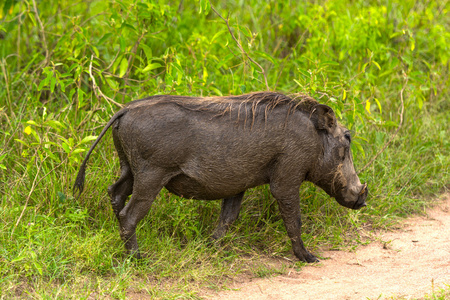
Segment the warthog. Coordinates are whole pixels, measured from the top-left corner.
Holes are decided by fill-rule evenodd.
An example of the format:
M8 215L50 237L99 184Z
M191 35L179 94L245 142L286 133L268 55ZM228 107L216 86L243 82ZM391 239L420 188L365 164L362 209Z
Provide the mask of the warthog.
M320 187L340 204L351 209L358 209L364 206L368 191L367 184L361 184L353 165L350 148L351 138L349 131L337 124L333 110L305 95L290 97L274 92L259 92L238 96L216 97L195 97L160 95L131 102L113 116L91 147L82 163L74 185L74 193L78 190L78 198L83 190L86 164L93 150L110 126L112 126L113 140L120 160L121 172L120 178L108 188L112 206L120 226L120 234L128 253L140 258L135 230L138 223L148 212L153 202L163 187L180 197L207 200L222 199L219 224L212 236L217 240L224 235L228 227L237 219L244 193L247 189L268 183L272 194L276 199L288 234L291 240L294 253L302 262L317 262L317 258L305 249L301 236L301 221L299 201L299 187L305 179Z

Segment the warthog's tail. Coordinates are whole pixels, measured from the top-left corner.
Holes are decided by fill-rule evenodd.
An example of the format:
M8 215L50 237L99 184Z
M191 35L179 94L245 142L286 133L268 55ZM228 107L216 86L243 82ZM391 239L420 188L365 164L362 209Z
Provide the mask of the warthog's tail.
M105 126L100 134L94 142L88 152L86 156L81 165L74 184L73 189L73 194L76 199L80 196L84 188L85 174L87 162L92 152L96 146L102 138L111 125L119 118L123 116L124 114L128 112L128 108L124 108L115 114ZM78 194L76 197L75 195L77 191L78 189Z

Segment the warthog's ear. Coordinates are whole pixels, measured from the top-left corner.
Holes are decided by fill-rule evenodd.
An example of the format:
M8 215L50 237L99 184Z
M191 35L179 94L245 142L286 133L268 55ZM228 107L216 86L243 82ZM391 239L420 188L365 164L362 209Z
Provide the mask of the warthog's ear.
M317 130L326 130L330 133L334 132L335 129L337 125L337 123L334 111L329 106L321 104L315 105L311 113L311 119L315 126Z

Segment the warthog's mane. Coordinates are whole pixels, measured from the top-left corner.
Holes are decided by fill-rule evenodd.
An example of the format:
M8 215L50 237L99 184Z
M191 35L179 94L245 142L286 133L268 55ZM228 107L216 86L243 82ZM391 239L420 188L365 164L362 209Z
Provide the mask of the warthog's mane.
M129 103L128 107L132 108L141 106L154 105L160 103L169 103L174 104L184 109L199 112L210 113L217 117L228 115L237 115L238 120L242 119L246 120L250 118L254 121L257 116L263 115L265 119L272 110L278 107L283 107L287 108L287 117L297 110L311 114L318 102L310 96L302 94L293 94L288 96L277 92L256 92L242 95L215 97L196 97L169 95L158 95L135 101Z

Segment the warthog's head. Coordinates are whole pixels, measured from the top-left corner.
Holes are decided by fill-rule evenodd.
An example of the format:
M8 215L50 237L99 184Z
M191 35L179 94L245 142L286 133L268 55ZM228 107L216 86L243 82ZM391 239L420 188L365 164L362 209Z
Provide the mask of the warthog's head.
M323 149L315 166L313 171L309 174L308 179L323 189L328 194L336 199L338 203L347 208L356 209L366 206L365 199L367 198L368 190L366 183L362 184L355 170L353 163L350 146L351 142L351 136L349 131L345 128L337 124L335 115L332 109L325 105L317 105L312 114L312 120L322 140Z

